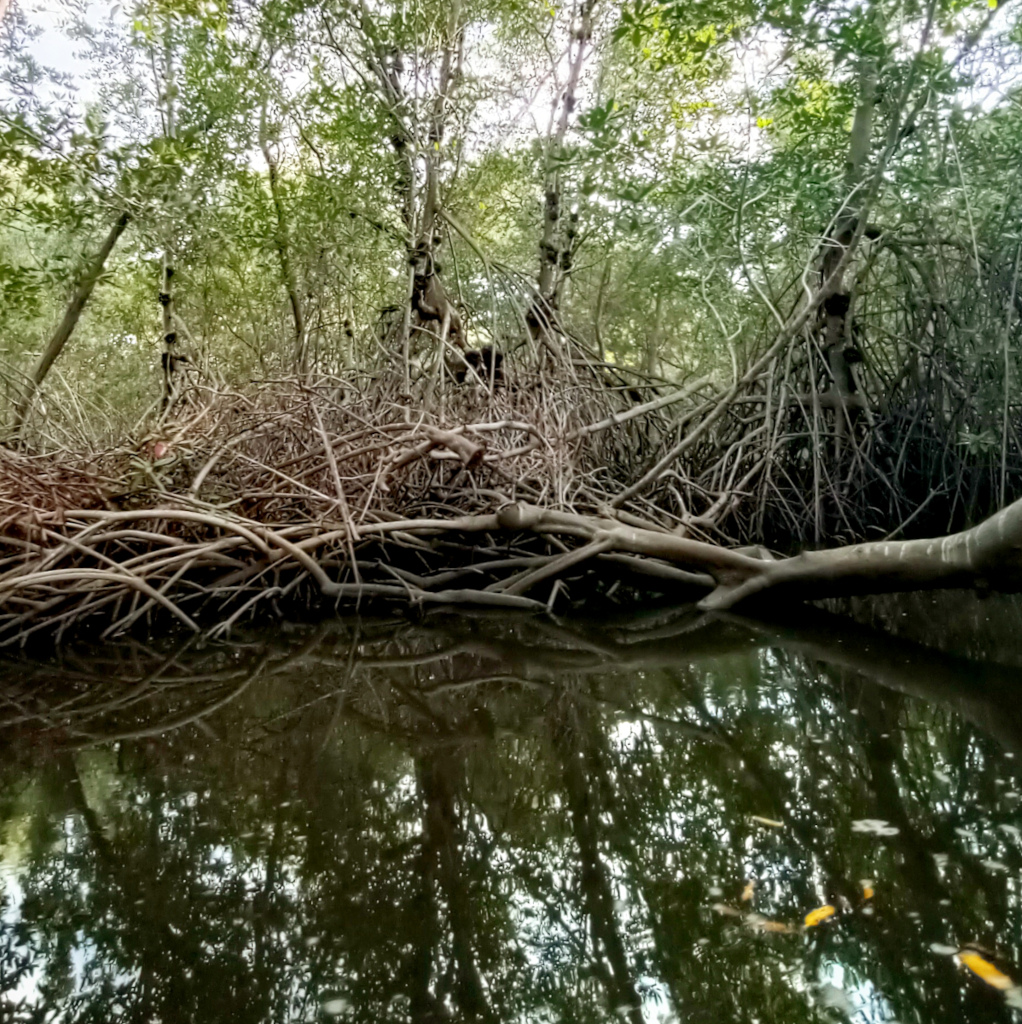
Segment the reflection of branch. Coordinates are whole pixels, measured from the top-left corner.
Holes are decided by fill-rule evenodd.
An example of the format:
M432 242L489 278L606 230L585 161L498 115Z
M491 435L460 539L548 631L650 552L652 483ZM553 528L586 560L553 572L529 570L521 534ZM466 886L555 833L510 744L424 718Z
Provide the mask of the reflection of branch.
M871 699L862 702L860 721L868 731L861 741L877 806L877 816L897 827L898 833L889 839L890 845L900 850L903 875L909 888L915 889L920 897L921 911L934 941L941 941L942 921L936 905L950 894L939 876L932 855L934 840L945 850L954 850L956 860L975 886L983 891L989 913L997 928L1003 927L1006 909L1003 879L983 869L978 860L952 833L951 822L937 814L932 817L930 837L921 835L905 807L894 768L906 779L910 776L901 747L892 740L900 731L896 706L890 707L892 699L899 700L894 694L881 692L870 694Z
M158 736L200 721L238 698L262 672L269 659L268 653L260 661L252 671L246 675L239 685L218 700L207 706L167 720L160 721L150 726L136 729L104 734L94 734L84 731L78 734L86 737L94 743L101 743Z
M572 702L563 707L555 726L554 744L560 756L563 782L570 822L580 858L580 885L585 911L589 918L593 941L593 970L605 988L609 1003L624 1020L639 1024L643 1021L641 1004L622 937L609 872L600 851L601 816L604 810L598 788L593 783L585 748L586 732L593 726Z
M456 999L467 1020L489 1021L495 1019L478 966L475 952L477 923L464 863L465 834L458 808L458 789L465 770L462 753L433 751L417 760L419 788L423 803L422 863L428 887L434 877L446 905L451 937L451 947L456 969Z
M727 741L719 730L703 728L685 721L644 712L631 705L605 698L601 698L579 691L572 694L573 699L594 707L600 707L621 712L631 720L647 722L685 736L718 745L728 746ZM433 685L426 692L430 694L444 693L469 687L508 684L525 688L541 689L554 694L561 692L564 687L545 681L502 674L476 677Z
M1022 722L1018 699L1019 670L995 663L979 662L940 651L860 625L848 619L804 607L796 614L783 614L764 621L730 614L726 620L747 630L763 644L777 646L862 675L887 688L927 701L947 706L997 740L1004 747L1022 754Z
M23 658L0 660L0 698L17 711L0 721L0 727L30 727L67 733L74 743L146 737L204 721L239 697L258 676L304 675L319 692L288 705L283 714L288 718L325 699L343 701L343 715L362 718L372 728L410 737L424 730L435 738L472 735L472 723L444 699L463 688L511 684L524 692L561 686L563 677L596 679L686 666L771 646L856 672L885 687L951 708L1004 745L1022 753L1022 713L1017 708L1017 671L945 654L807 607L787 616L761 620L721 613L702 614L675 609L618 620L613 624L557 622L510 614L445 617L418 627L396 620L361 620L357 635L342 622L328 620L294 638L279 634L196 650L186 645L167 655L139 647L123 669L107 648L97 655L77 654L67 672ZM697 739L716 741L712 730L670 719L654 721ZM600 702L626 714L653 721L626 696ZM372 695L380 715L355 708L361 695ZM396 704L414 708L419 725L394 713ZM130 727L116 720L130 712L134 716ZM169 696L178 704L172 714L164 706ZM147 726L134 726L145 713Z

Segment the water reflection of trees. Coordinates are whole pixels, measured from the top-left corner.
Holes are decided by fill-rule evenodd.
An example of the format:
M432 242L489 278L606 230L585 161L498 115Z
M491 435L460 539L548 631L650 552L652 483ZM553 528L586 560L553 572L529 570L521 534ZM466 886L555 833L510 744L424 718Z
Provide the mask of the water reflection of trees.
M38 1020L47 1005L71 1020L303 1020L329 1014L366 1021L661 1019L758 1021L829 1020L835 985L874 1020L1009 1020L1002 997L929 948L977 941L1018 961L1020 846L1015 751L1022 748L1015 670L958 659L815 614L768 622L674 612L601 626L464 616L414 626L404 621L329 622L282 637L244 636L229 644L158 651L137 643L65 654L59 666L9 661L2 680L0 803L6 883L0 977L13 1020ZM797 935L765 932L711 909L715 902L746 910L739 897L749 878L756 879L755 913L791 925L824 901L840 909L829 924ZM882 819L899 831L879 838L852 829L862 819ZM862 878L877 879L875 899L863 900ZM784 828L766 827L753 816L782 820Z

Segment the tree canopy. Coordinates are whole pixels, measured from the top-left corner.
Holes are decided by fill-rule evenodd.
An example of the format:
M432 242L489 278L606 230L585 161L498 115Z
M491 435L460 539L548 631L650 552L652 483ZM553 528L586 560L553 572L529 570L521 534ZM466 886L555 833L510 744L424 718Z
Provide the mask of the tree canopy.
M1022 494L1022 410L1018 395L1020 320L1020 24L1011 5L956 0L843 2L522 2L515 0L159 2L128 7L69 2L48 25L32 4L14 3L4 15L0 123L0 377L8 399L7 436L33 452L122 453L98 471L129 491L127 460L157 492L254 508L265 497L320 501L361 523L388 489L391 472L431 452L437 474L389 499L387 515L483 514L519 500L592 516L613 510L701 540L748 540L777 550L964 531ZM378 466L339 471L339 462L364 456L363 429L389 436ZM49 69L42 58L60 30L78 47L75 66ZM315 479L286 469L323 452Z
M335 369L378 361L388 307L401 307L409 294L409 253L439 273L466 316L471 339L511 341L537 295L556 304L563 322L611 361L676 380L698 371L723 375L769 339L772 324L800 297L802 276L830 226L861 207L885 243L853 266L870 372L889 387L927 335L969 376L977 420L961 423L961 443L979 452L995 440L982 416L1000 402L1000 334L1013 329L1009 298L1017 262L1018 26L1012 11L987 2L598 3L483 2L267 2L68 4L58 10L82 57L74 75L42 65L54 27L39 36L37 8L15 2L4 18L0 275L5 384L15 396L83 267L122 212L134 218L111 260L50 392L103 408L121 427L158 392L160 259L173 255L175 311L203 373L233 381L308 365ZM930 303L948 323L918 324Z

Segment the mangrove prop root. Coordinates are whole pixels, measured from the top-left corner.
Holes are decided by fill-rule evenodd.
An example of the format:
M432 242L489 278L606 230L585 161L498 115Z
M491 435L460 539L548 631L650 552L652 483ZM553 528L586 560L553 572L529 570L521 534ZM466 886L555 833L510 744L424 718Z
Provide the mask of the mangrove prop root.
M702 608L720 611L770 589L800 600L858 593L962 586L1013 589L1022 579L1022 502L1017 502L971 530L941 539L869 543L778 559L750 554L603 517L558 511L520 502L506 505L493 514L366 523L355 529L308 523L278 529L218 513L166 507L131 511L74 510L63 512L60 532L40 522L43 543L36 543L0 573L0 643L18 642L38 629L82 617L132 597L138 602L120 622L125 627L156 607L198 632L202 611L212 603L224 608L282 595L293 582L308 579L324 598L342 600L381 598L417 604L468 604L540 611L547 605L524 595L543 582L574 571L598 556L613 554L641 561L652 573L688 591L703 590ZM572 546L554 557L494 557L461 570L469 584L453 590L448 584L457 573L414 574L379 558L350 563L350 557L389 541L414 550L413 538L440 538L448 534L474 550L468 539L503 537L503 543L524 536L565 538ZM203 537L174 537L175 528L202 526ZM153 529L165 531L175 543L152 544ZM120 561L105 553L120 550Z
M1022 580L1022 504L1010 505L976 528L941 539L866 543L775 559L760 547L740 548L720 532L736 508L782 468L762 446L766 433L756 426L728 445L710 488L664 457L683 438L709 437L723 407L701 380L636 406L605 384L597 370L573 367L570 375L520 377L515 387L447 391L442 414L425 402L417 412L387 378L273 383L244 394L194 390L172 421L129 449L77 457L61 452L35 456L0 448L0 645L18 644L38 633L62 633L95 616L108 637L160 614L191 630L221 632L261 609L277 612L282 601L358 604L370 598L412 605L465 604L538 612L593 589L588 585L572 590L572 580L623 576L721 611L766 591L797 600L870 592L947 587L1017 588ZM664 470L645 494L633 485L650 477L650 465ZM726 408L742 409L740 394Z

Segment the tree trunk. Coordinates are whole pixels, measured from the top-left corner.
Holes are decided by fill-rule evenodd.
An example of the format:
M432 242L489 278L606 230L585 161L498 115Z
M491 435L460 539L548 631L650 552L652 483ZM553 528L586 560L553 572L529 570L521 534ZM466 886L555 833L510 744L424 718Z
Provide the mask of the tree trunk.
M177 384L179 377L181 362L187 358L178 353L178 335L174 328L173 297L172 280L174 272L170 251L165 249L161 269L161 283L158 299L162 309L162 330L163 350L161 359L164 385L161 413L166 413L175 402L179 392Z
M397 165L395 191L399 199L409 273L405 313L393 340L402 355L406 393L410 386L413 335L429 335L442 351L449 339L461 348L463 343L461 318L441 279L435 253L441 241L440 223L443 212L440 173L440 164L451 99L462 78L464 23L461 0L452 0L444 32L436 90L431 100L425 103L408 93L403 79L406 69L402 47L387 42L365 0L361 1L354 20L365 41L365 58L375 80L386 118L394 124L390 139ZM418 57L413 53L413 79L418 72ZM331 37L331 46L341 54L344 49Z
M539 248L540 264L537 282L538 295L528 318L530 327L535 335L548 332L552 327L564 281L571 269L571 251L577 224L574 215L569 216L569 225L564 227L561 167L564 159L564 142L575 105L578 86L586 50L592 34L592 19L594 0L579 0L577 19L572 19L568 51L568 78L563 92L555 98L554 108L561 107L554 129L547 142L545 162L543 229Z
M282 277L288 296L294 322L295 336L293 368L300 375L305 375L308 371L307 341L304 314L298 288L297 277L291 260L290 245L290 233L286 214L280 197L278 164L266 134L266 107L264 103L261 114L259 137L260 147L268 168L269 186L275 213L276 223L274 238L280 264Z
M832 382L825 395L834 410L835 425L834 465L840 464L845 437L853 422L858 400L850 399L856 390L846 352L851 336L852 298L844 279L847 266L846 252L863 233L857 230L859 217L867 215L861 194L873 131L877 85L877 67L874 59L864 59L859 72L859 99L850 136L844 183L846 195L842 208L836 213L830 237L825 240L821 272L821 286L830 292L824 304L825 328L823 348Z
M174 274L172 248L169 242L164 247L161 275L161 282L158 300L162 309L162 333L163 349L161 358L163 379L163 396L161 408L161 417L166 416L176 401L179 394L178 381L182 365L188 358L179 353L178 336L174 326L173 295L172 279ZM164 103L164 135L167 140L173 140L176 136L176 110L175 101L177 92L173 60L173 40L171 30L171 16L167 14L164 26L164 56L162 92Z
M667 533L624 525L617 520L599 519L547 510L522 503L503 507L496 517L503 528L578 535L591 542L580 551L598 555L612 549L655 557L706 573L705 585L714 589L701 603L702 608L723 610L769 589L798 601L858 594L949 588L968 588L1013 591L1022 589L1022 499L972 529L942 538L902 541L884 541L852 545L829 550L804 552L791 558L760 557Z
M83 272L61 322L49 340L26 384L15 411L14 426L15 433L20 433L35 393L71 336L112 251L131 218L130 214L125 211L119 217L111 229L99 251Z

